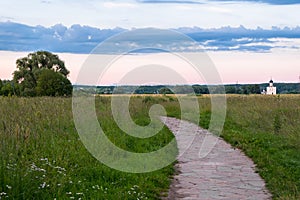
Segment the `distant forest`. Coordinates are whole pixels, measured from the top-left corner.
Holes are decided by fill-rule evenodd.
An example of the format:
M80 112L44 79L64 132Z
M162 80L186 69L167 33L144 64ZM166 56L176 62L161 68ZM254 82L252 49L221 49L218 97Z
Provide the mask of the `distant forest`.
M174 93L179 94L189 94L194 93L198 95L205 94L219 94L224 92L221 85L216 85L212 86L202 85L194 85L190 86L186 85L167 85L169 86L164 85L146 86L97 86L97 87L77 85L73 87L77 90L82 90L89 93L94 94L113 94L111 93L118 94L170 94ZM263 84L232 84L224 86L226 94L261 94L262 91L265 90L269 83L265 83ZM277 87L277 94L300 94L300 83L275 83L274 86Z

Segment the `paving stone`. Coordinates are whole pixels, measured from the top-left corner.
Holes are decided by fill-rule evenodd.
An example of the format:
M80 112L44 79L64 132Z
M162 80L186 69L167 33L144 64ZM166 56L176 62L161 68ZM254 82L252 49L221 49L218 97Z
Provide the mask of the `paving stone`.
M174 134L176 138L179 151L179 154L177 158L178 162L175 166L179 172L173 179L167 199L211 200L218 199L229 199L227 200L243 199L247 200L253 199L258 200L271 199L271 195L265 187L265 182L255 171L255 166L252 160L246 156L238 149L234 148L223 140L213 135L207 131L192 123L174 118L162 117L162 120L165 124ZM205 157L199 157L199 152L206 136L217 139L217 143Z

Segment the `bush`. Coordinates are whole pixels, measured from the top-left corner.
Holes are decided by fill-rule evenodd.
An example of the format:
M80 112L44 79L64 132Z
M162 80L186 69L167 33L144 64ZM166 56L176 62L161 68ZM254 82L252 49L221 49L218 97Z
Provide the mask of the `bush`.
M72 86L70 81L65 77L59 73L52 70L46 69L44 69L39 76L37 83L36 91L38 96L70 96L72 93Z

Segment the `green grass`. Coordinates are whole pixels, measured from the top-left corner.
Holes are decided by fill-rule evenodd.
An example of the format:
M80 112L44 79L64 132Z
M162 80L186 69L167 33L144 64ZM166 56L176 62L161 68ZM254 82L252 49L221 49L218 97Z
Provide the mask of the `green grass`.
M267 187L273 195L273 199L300 199L300 107L300 95L263 96L261 95L227 95L227 114L224 129L221 135L225 140L234 146L241 149L256 163L258 173L265 179ZM207 129L209 126L211 111L210 99L208 96L198 97L201 112L199 125ZM179 109L171 105L166 104L166 108L170 107L172 111L170 116L180 117Z
M68 98L0 98L0 139L1 143L0 150L0 191L1 199L100 199L156 199L169 188L170 178L174 171L173 166L168 166L161 170L149 173L139 174L126 173L111 169L93 158L80 141L73 122L71 106L72 99ZM165 128L155 138L134 140L119 129L113 121L110 110L110 98L98 97L96 103L97 111L100 123L110 139L119 146L127 150L139 152L146 152L154 150L166 145L174 136ZM149 103L143 103L143 98L132 98L131 103L131 113L134 119L138 119L140 124L147 124L149 120L147 107Z
M225 125L224 131L222 137L233 145L243 150L257 165L259 174L266 180L267 186L272 194L274 199L300 199L300 122L300 95L287 95L283 96L248 96L250 97L234 96L228 97L228 114Z
M80 141L73 122L70 98L15 98L0 98L0 151L0 196L4 199L44 199L156 199L169 188L170 176L175 172L172 165L151 173L137 174L126 173L111 169L93 158ZM294 95L269 96L255 95L228 95L227 100L227 113L225 125L221 136L234 146L243 150L257 164L257 170L266 181L268 188L272 194L274 199L300 199L300 96ZM166 145L174 136L165 128L152 138L146 139L137 139L129 136L119 129L113 119L110 109L110 97L97 97L96 106L100 124L110 140L123 149L134 152L148 152L156 150ZM179 104L174 96L139 96L131 98L130 105L130 115L138 125L147 125L150 121L148 114L149 108L154 104L159 103L165 107L169 116L177 117L181 115ZM198 96L200 107L200 125L205 128L209 126L211 111L210 97L206 96ZM194 117L192 109L186 108L190 112L183 117L190 120ZM187 96L188 99L193 97Z

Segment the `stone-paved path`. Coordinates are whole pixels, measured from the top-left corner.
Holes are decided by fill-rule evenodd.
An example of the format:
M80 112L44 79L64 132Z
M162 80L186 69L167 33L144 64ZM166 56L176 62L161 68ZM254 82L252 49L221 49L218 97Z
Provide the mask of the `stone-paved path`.
M255 172L255 166L251 159L245 156L240 150L232 148L230 144L227 143L223 140L209 133L205 130L194 124L186 121L182 121L174 118L170 118L162 117L162 120L166 125L175 135L177 142L179 151L177 168L179 173L174 177L167 199L181 199L204 200L223 199L234 200L251 199L256 200L267 199L271 199L271 196L265 187L265 184L261 177ZM202 158L199 157L199 152L204 139L210 138L214 139L218 142L206 156Z

